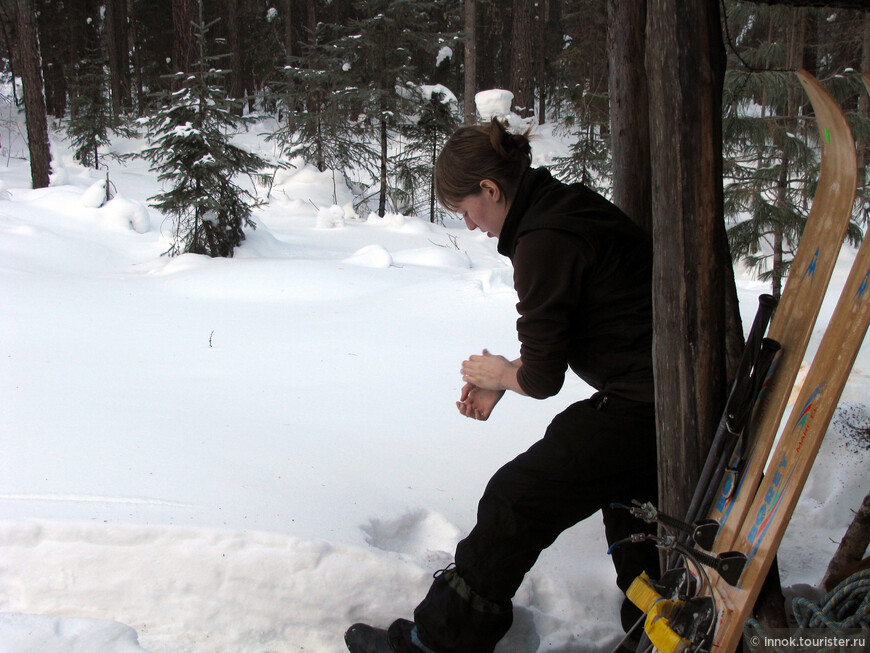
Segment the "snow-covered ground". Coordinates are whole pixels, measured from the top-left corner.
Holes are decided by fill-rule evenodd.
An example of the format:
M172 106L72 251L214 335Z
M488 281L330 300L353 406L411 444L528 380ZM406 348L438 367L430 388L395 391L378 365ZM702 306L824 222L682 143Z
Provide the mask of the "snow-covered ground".
M142 206L160 188L143 163L111 164L111 183L122 198L97 209L88 190L105 176L76 166L60 137L54 139L55 174L53 187L32 191L21 137L4 132L0 225L0 653L82 651L175 653L220 651L340 653L344 628L359 619L380 625L410 613L428 587L433 572L449 564L454 545L473 526L477 500L493 471L538 439L554 414L592 391L571 378L558 397L545 401L506 396L487 423L468 420L456 411L460 361L483 348L512 357L517 351L511 268L490 239L454 223L439 227L414 217L355 219L330 208L353 199L332 176L307 168L279 177L235 259L164 258L170 231L152 208L144 218ZM499 650L506 653L607 651L619 638L618 593L598 518L569 530L544 554L516 597L516 624ZM853 434L870 427L870 351L865 345L845 395L848 410L839 412L783 546L780 561L786 583L818 583L838 540L868 488L868 451ZM740 274L741 300L747 325L764 285ZM536 163L546 163L567 145L546 136L534 143ZM253 131L245 142L269 153ZM841 286L846 272L838 269L832 287ZM136 140L120 143L128 152L142 145Z

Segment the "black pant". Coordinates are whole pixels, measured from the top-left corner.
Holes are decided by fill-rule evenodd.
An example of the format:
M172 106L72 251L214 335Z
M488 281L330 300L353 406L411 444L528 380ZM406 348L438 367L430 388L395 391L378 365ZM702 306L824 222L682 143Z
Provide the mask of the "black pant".
M602 509L608 544L640 531L652 532L650 527L623 510L611 508L611 503L630 504L632 499L655 502L657 495L655 425L653 405L598 395L573 405L554 418L543 439L502 468L491 479L479 504L477 523L467 538L459 543L455 556L456 568L437 577L426 598L414 612L421 641L437 653L490 653L511 626L511 600L542 550L550 546L561 532ZM651 543L622 545L611 554L617 573L617 585L624 591L642 570L658 578L658 553ZM631 604L623 609L623 624L633 617Z

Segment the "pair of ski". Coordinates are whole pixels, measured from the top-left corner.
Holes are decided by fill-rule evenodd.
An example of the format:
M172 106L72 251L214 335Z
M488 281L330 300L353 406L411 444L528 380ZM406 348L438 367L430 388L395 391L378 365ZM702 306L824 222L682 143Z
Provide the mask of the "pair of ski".
M822 144L822 166L817 193L779 305L771 321L772 298L762 297L734 386L686 519L681 521L661 515L650 505L633 508L634 513L680 534L666 536L663 543L672 551L668 570L657 585L641 575L629 591L629 596L647 615L643 631L659 652L703 651L734 652L765 580L870 324L870 238L865 238L856 256L841 296L778 441L780 426L849 223L857 182L856 150L851 131L840 107L812 75L800 70L797 74L813 106ZM864 74L864 83L870 93L870 74ZM768 338L763 337L769 321Z

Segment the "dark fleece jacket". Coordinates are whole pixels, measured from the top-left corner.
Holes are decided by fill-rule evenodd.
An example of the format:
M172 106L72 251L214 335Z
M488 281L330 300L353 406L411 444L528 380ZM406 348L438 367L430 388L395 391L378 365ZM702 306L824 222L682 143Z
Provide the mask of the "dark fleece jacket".
M563 384L565 371L569 367L596 390L645 403L654 401L652 355L652 246L650 238L615 206L582 184L567 185L555 180L545 168L526 170L508 212L498 242L499 252L513 260L514 280L519 299L517 328L521 346L522 365L517 380L527 395L540 399L557 394Z

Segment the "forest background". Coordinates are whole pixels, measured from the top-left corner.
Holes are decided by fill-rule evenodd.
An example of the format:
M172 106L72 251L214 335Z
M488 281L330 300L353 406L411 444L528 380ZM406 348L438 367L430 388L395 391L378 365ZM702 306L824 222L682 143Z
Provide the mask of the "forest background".
M153 148L145 152L170 188L153 199L162 212L177 217L175 253L189 251L229 257L243 237L255 199L231 180L242 173L268 185L270 174L300 156L307 162L342 174L354 186L358 213L396 211L442 220L432 192L432 167L439 145L459 123L476 121L474 95L482 89L509 89L514 95L516 116L533 123L552 123L574 138L572 152L555 165L562 180L583 182L608 195L610 188L610 125L608 91L609 0L469 0L465 2L401 0L107 0L1 0L4 74L24 79L23 99L14 84L10 103L25 105L28 89L41 90L27 105L34 188L47 185L50 159L46 129L65 130L82 164L98 168L115 132L146 131ZM860 71L870 70L870 12L853 9L776 6L723 0L721 9L728 64L723 105L725 207L732 253L770 280L777 296L810 207L818 172L818 158L812 147L815 125L792 71L801 66L824 82L846 110L859 146L859 197L849 238L857 243L870 213L866 163L870 157L870 105L860 83ZM277 118L278 130L263 136L275 142L274 161L247 156L229 144L232 132L265 115ZM210 167L189 163L208 159Z

